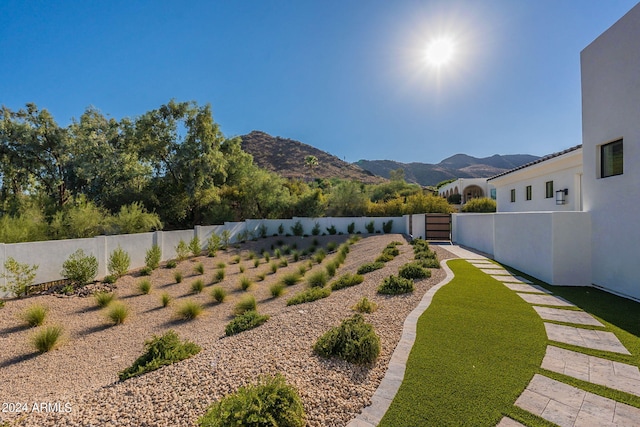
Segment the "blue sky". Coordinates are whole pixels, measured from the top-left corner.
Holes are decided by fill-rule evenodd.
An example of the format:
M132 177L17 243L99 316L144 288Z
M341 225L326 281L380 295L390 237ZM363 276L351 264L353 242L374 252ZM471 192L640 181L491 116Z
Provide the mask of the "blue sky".
M406 0L172 1L51 1L1 0L0 5L0 103L16 111L29 101L49 110L63 127L92 105L113 118L134 117L172 100L212 104L214 117L227 137L258 130L307 143L352 162L362 158L435 163L458 152L480 157L496 154L547 154L581 143L580 51L636 4L637 0L474 0L416 1ZM437 70L424 64L426 42L444 34L456 40L457 52L451 63Z

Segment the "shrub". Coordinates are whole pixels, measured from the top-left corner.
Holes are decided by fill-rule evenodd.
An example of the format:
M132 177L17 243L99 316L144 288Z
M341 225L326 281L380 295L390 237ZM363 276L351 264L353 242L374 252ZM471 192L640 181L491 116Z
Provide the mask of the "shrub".
M301 275L297 273L288 273L282 277L281 283L286 286L293 286L297 284L301 279Z
M327 243L326 248L328 252L333 252L337 247L337 243L332 241Z
M298 266L298 272L300 276L304 276L306 274L307 270L307 266L304 264Z
M211 292L211 296L216 302L220 303L224 302L225 299L227 295L227 293L225 289L219 286L216 286L212 288Z
M229 245L231 238L231 232L226 229L222 231L221 238L221 249L227 249Z
M204 288L204 284L203 280L199 279L198 279L191 283L191 290L194 294L198 294L202 292Z
M317 221L312 229L311 234L314 236L316 236L320 234L320 225Z
M62 276L68 279L76 286L85 286L93 280L97 274L98 266L98 262L96 257L92 255L87 256L82 249L79 249L71 255L64 261L61 273Z
M327 232L331 235L335 235L337 233L337 229L336 229L335 225L331 225L330 227L326 228Z
M387 253L383 253L375 259L375 262L380 263L385 263L390 261L394 259L394 256Z
M226 396L211 406L203 417L199 419L199 426L204 427L260 426L305 427L305 414L302 402L296 390L287 384L283 376L279 374L274 377L261 377L256 385L252 385L239 388L236 393Z
M319 249L314 256L314 260L319 264L324 260L326 256L326 252L322 249Z
M0 299L0 308L3 308L5 305L5 301Z
M307 289L295 295L287 301L287 306L300 304L313 301L324 298L328 297L331 293L331 288L314 287L314 288Z
M260 259L256 258L255 258L253 262L254 268L257 268L260 264Z
M175 331L170 330L161 336L153 336L151 340L145 341L145 352L128 368L119 373L120 382L133 377L158 369L163 366L171 364L188 358L200 352L201 348L193 342L186 341L182 342Z
M104 277L102 281L107 284L114 284L117 280L116 276L112 275L108 275Z
M270 260L270 256L269 252L265 251L263 252L263 256L265 260L266 263L267 261L267 264Z
M115 302L109 305L107 313L107 317L112 321L114 325L118 325L124 323L129 314L129 308L123 303L119 302Z
M26 309L21 315L22 320L30 327L34 327L39 326L43 324L47 314L48 310L47 308L39 304L34 304Z
M383 283L379 287L377 291L378 293L383 294L393 295L406 293L413 292L414 288L414 284L412 280L392 275L384 279Z
M279 267L287 267L288 265L288 260L285 258L281 259L281 260L279 264Z
M252 283L250 279L245 276L243 276L240 278L239 285L240 283L240 288L245 291L249 289L251 287Z
M106 307L114 301L116 297L115 293L111 292L101 291L95 293L94 296L97 306L102 308Z
M195 257L199 256L202 250L201 245L201 243L198 236L194 236L189 243L188 247L191 254Z
M168 260L166 264L166 268L171 269L176 268L177 266L177 261L175 260Z
M357 285L363 282L364 278L363 276L358 274L354 275L350 274L345 274L335 281L331 283L331 288L333 291Z
M239 264L241 260L241 257L238 255L234 255L232 259L230 264Z
M271 273L274 274L277 272L278 268L278 264L274 262L271 262L270 267Z
M271 294L273 298L276 298L280 296L284 293L285 288L285 284L279 282L271 285L269 289Z
M178 319L185 320L192 320L198 317L202 313L203 309L202 305L192 300L187 300L180 305L176 311L176 315Z
M353 234L355 231L355 222L352 222L347 226L347 230L348 234Z
M181 283L183 280L183 273L180 271L175 271L174 274L174 279L176 283Z
M220 269L224 270L226 268L226 264L223 262L218 262L216 265L217 268Z
M39 267L38 265L30 265L26 263L19 263L13 257L8 257L4 264L4 268L5 270L0 277L7 279L7 286L2 285L0 288L3 292L8 292L17 297L24 295L26 292L27 288L33 284Z
M387 246L382 252L383 254L387 254L393 257L398 256L400 253L399 249L394 245L392 246Z
M257 304L256 300L254 296L249 293L239 300L236 304L234 308L234 315L240 315L248 311L255 310L257 309Z
M340 326L332 328L318 339L314 346L314 351L321 356L326 357L338 357L351 363L362 364L366 364L371 363L376 360L380 352L380 341L372 325L365 322L362 314L356 314L351 317L343 321Z
M297 221L294 225L290 227L293 235L296 236L303 236L304 232L304 229L302 223L301 225L301 221Z
M183 261L188 258L189 254L189 247L185 241L181 239L175 248L176 256L178 260L179 261Z
M151 275L153 270L149 267L145 266L140 271L140 275L143 276L149 276Z
M281 223L278 227L278 234L280 235L284 234L284 225L282 224Z
M139 290L141 294L149 294L151 290L151 284L149 280L143 279L145 280L141 280L138 284L138 290Z
M63 328L60 326L48 326L36 332L31 338L32 343L38 352L43 353L47 352L55 348L58 344L63 332Z
M372 221L371 221L365 225L365 227L368 233L373 234L375 230L375 227L373 219Z
M274 253L274 257L279 259L280 257L281 259L282 254L280 249L278 248L279 249L275 249Z
M378 305L374 302L369 300L368 299L367 297L363 297L357 304L352 307L352 309L359 312L360 313L371 313L377 310Z
M321 287L325 286L328 280L328 279L327 275L325 271L316 271L309 276L307 280L307 284L311 287Z
M335 274L338 266L336 262L331 262L326 265L325 269L328 276L329 277L333 277Z
M220 236L214 233L212 233L207 240L207 254L209 257L213 257L217 254L215 253L220 249L221 241Z
M110 273L114 275L118 278L123 276L128 272L130 265L130 255L119 246L110 254L108 262L108 269Z
M465 203L462 208L462 212L471 213L469 212L480 213L491 213L496 212L496 201L490 198L484 197L482 198L478 198L472 199Z
M158 245L154 244L151 248L146 251L145 264L149 269L153 270L158 268L161 257L162 256L161 249Z
M383 233L388 234L392 231L393 221L393 220L388 220L390 221L384 222L382 224Z
M170 295L166 292L162 294L160 299L162 306L163 307L167 307L170 303L172 299Z
M415 262L418 262L422 267L427 268L441 268L440 264L438 260L434 258L427 258L423 259L420 259Z
M226 325L225 330L225 334L229 336L237 334L241 332L255 328L265 323L271 316L265 315L260 315L256 310L251 310L235 317L231 322Z
M399 268L399 276L408 279L418 279L427 278L431 276L431 272L423 267L418 262L408 263Z
M257 230L258 232L259 237L264 238L268 237L267 236L267 226L263 223L261 223Z
M430 250L422 250L414 253L414 257L416 260L429 259L435 259L437 256L435 252Z
M194 267L194 272L201 275L204 274L204 267L203 263L197 263Z
M267 274L263 272L258 274L257 273L256 279L257 277L258 281L263 281L265 279L266 275Z

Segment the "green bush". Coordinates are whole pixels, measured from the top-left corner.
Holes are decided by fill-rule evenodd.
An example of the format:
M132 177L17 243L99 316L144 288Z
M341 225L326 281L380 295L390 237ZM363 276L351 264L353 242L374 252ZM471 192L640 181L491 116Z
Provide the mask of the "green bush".
M107 317L115 324L113 325L118 325L124 323L129 314L129 308L123 303L119 302L115 302L109 305L107 313Z
M336 229L335 225L331 225L331 226L326 228L327 232L331 235L335 235L337 233L337 229Z
M162 306L163 307L167 307L170 303L172 299L170 295L166 292L162 294L160 299Z
M240 288L245 291L249 289L250 288L252 284L251 280L247 277L246 276L242 276L240 279L239 284L240 284Z
M108 284L113 284L117 281L117 277L113 275L108 275L103 278L102 282Z
M145 342L145 352L128 368L119 373L119 379L122 381L160 368L160 367L184 360L200 352L201 348L197 344L187 341L182 342L175 331L170 330L161 336L153 336L152 339Z
M235 317L231 322L226 325L225 330L225 334L228 336L234 335L247 330L255 328L263 324L268 320L270 316L266 315L260 315L257 311L251 310Z
M30 327L34 327L39 326L43 324L45 319L48 312L47 308L39 304L34 304L26 309L21 315L22 320Z
M214 233L213 232L207 240L207 254L209 257L213 257L217 254L215 253L220 249L221 241L221 237Z
M281 223L278 227L278 234L280 235L284 234L284 225L282 224Z
M326 255L326 253L324 249L320 249L315 253L314 257L315 263L316 261L319 265L325 259Z
M183 261L188 258L190 252L189 247L185 241L181 239L175 248L176 256L178 260L179 261Z
M421 259L415 262L419 262L421 266L425 268L441 268L440 264L438 260L434 258L424 258L426 259Z
M416 260L429 259L436 259L437 256L435 252L430 250L422 250L414 253L414 257Z
M198 294L202 292L204 288L204 284L203 280L199 279L198 279L191 283L191 290L194 294Z
M366 364L374 362L377 358L380 352L380 341L374 330L373 326L365 322L362 314L356 314L351 317L343 321L340 326L331 329L317 340L314 346L314 351L321 356L326 357L338 357L351 363L362 364Z
M194 257L195 257L199 256L202 251L201 244L200 240L199 240L198 236L194 236L189 243L189 250Z
M236 304L234 308L234 315L240 315L248 311L257 310L257 304L256 300L254 296L249 293L239 300Z
M218 271L217 269L214 279L214 281L217 283L221 282L225 277L225 270L223 269L219 269Z
M381 252L384 254L391 255L389 256L395 257L399 255L400 253L399 249L394 245L392 246L388 246Z
M286 258L282 258L279 264L279 267L287 267L288 265L288 260Z
M278 282L271 285L269 289L271 294L273 298L277 298L283 294L285 289L285 285L282 283Z
M255 258L253 262L254 266L254 268L257 268L260 264L260 259L256 258Z
M180 271L175 271L174 274L174 279L176 283L181 283L183 280L183 273Z
M357 272L359 274L364 274L380 269L384 267L384 263L382 262L372 262L374 263L369 263L361 265L358 269Z
M308 276L307 281L308 286L313 287L321 287L325 286L328 280L328 277L325 271L320 270L313 273Z
M303 236L304 232L304 228L300 221L297 221L294 225L290 227L293 235L296 236Z
M385 278L382 284L378 288L377 292L381 294L393 295L406 293L413 292L414 288L413 280L403 278L391 275L387 278Z
M314 236L316 236L320 234L320 225L317 221L312 229L311 234Z
M143 276L149 276L151 275L153 270L150 267L146 266L140 270L140 275Z
M333 252L337 247L337 243L332 241L327 243L326 248L328 252Z
M355 230L355 222L351 222L347 227L348 234L354 234Z
M194 267L194 272L201 275L204 274L204 267L203 263L197 263Z
M345 274L335 281L330 284L332 291L334 291L353 286L357 285L363 282L364 278L362 275L358 274L354 275L350 274Z
M295 295L287 301L287 306L300 304L313 301L324 298L328 297L331 293L331 289L327 287L328 288L318 287L312 287L314 288L307 289Z
M61 273L62 276L70 280L75 286L85 286L93 280L97 274L98 268L98 262L96 257L92 255L86 255L82 249L79 249L71 255L64 261Z
M221 249L227 249L230 243L231 239L231 233L228 229L224 229L221 235Z
M408 263L400 267L399 272L399 276L406 279L418 279L427 278L431 276L431 272L423 267L422 265L417 262Z
M151 290L151 284L149 280L143 279L145 280L141 280L138 284L138 290L139 290L141 294L149 294Z
M270 265L270 270L272 274L275 274L277 272L278 268L278 264L274 262L271 262Z
M114 301L116 297L115 293L111 292L101 291L94 294L94 298L98 307L104 308L110 304Z
M64 329L60 326L48 326L36 332L31 338L32 343L38 352L43 353L50 351L58 345Z
M335 275L337 268L337 263L332 261L326 265L325 269L328 276L328 277L332 277Z
M359 312L360 313L371 313L377 310L378 305L374 302L369 300L367 297L363 297L356 305L352 307L352 309Z
M7 279L7 286L0 286L0 289L4 292L8 292L18 297L24 295L26 292L27 288L33 284L37 273L38 265L32 265L17 262L14 258L8 257L4 264L5 271L0 277Z
M472 199L465 203L462 208L462 212L469 213L491 213L496 212L496 208L497 206L496 201L490 198L485 197L483 198L478 198Z
M260 377L258 384L239 388L236 393L226 396L211 406L203 417L199 419L199 426L204 427L272 426L287 427L304 427L306 422L304 409L300 398L296 390L287 384L283 376L279 374L274 377Z
M149 269L153 270L158 269L162 254L161 249L158 245L154 244L151 248L146 251L145 264Z
M202 313L203 309L202 305L192 300L185 301L177 308L176 313L177 318L183 320L192 320L198 317Z
M378 263L385 263L390 261L394 259L394 256L387 253L384 253L382 254L376 258L375 262Z
M216 286L212 288L211 293L212 298L217 302L220 303L224 302L225 299L227 295L227 293L225 289L219 286Z
M231 264L239 264L241 260L241 257L238 255L234 255L230 263Z
M293 286L300 282L301 278L302 279L300 274L296 273L289 273L282 277L281 282L283 285L288 286Z
M175 260L169 260L168 262L167 260L166 267L168 269L172 269L177 267L177 261Z
M393 220L388 220L390 221L384 222L382 224L382 228L384 233L387 234L391 233L393 224Z
M110 254L108 262L108 269L110 273L114 275L118 278L124 276L128 272L130 265L130 255L119 246Z
M261 223L257 230L258 231L258 235L262 238L266 238L267 236L267 226L263 223Z
M375 232L375 228L374 221L371 221L364 226L369 234L373 234Z

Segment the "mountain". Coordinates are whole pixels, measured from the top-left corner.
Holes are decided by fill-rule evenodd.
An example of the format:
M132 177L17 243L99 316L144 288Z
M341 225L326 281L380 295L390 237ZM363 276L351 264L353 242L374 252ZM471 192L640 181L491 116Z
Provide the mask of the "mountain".
M354 163L363 169L382 177L388 178L391 171L401 168L405 171L405 181L418 183L425 186L434 186L441 181L458 178L487 178L517 167L538 159L539 157L525 154L505 155L495 155L484 158L478 158L462 154L456 154L436 164L418 163L419 162L405 163L387 160L360 160Z
M275 137L260 131L253 131L247 135L241 136L243 150L252 155L255 164L265 169L273 171L287 178L301 179L308 178L337 178L360 181L366 183L379 183L386 180L362 169L358 166L344 161L337 157L306 144L293 140L279 137ZM304 158L311 155L318 159L318 166L311 171L305 166Z

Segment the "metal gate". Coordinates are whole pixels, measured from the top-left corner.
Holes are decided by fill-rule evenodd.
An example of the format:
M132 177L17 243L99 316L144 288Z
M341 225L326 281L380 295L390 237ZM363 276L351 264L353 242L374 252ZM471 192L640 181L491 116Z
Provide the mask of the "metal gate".
M425 230L426 240L442 240L451 241L451 214L425 214Z

